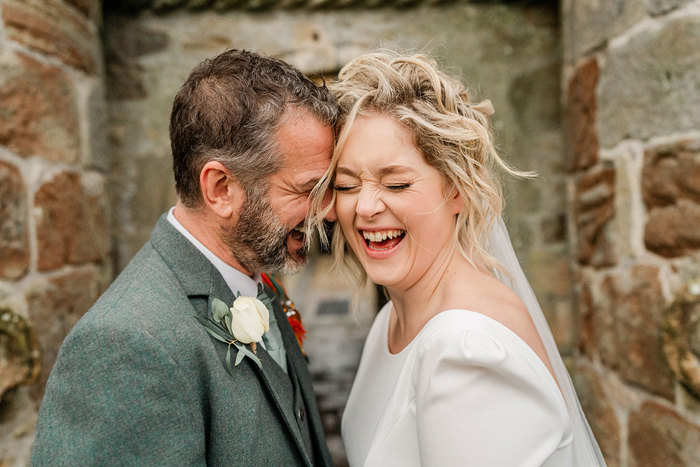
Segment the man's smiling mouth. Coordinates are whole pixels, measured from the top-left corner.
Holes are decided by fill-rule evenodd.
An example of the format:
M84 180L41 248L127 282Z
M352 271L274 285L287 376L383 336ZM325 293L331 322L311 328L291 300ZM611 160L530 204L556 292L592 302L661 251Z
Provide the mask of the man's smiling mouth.
M305 238L305 233L306 231L304 223L301 223L290 231L289 236L298 241L303 242Z

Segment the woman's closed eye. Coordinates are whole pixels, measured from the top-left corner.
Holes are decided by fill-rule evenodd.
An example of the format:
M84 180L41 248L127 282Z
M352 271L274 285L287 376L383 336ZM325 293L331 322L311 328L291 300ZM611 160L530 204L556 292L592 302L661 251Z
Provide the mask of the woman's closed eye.
M410 183L393 183L391 184L386 184L385 186L388 190L393 191L401 191L406 189L410 187Z

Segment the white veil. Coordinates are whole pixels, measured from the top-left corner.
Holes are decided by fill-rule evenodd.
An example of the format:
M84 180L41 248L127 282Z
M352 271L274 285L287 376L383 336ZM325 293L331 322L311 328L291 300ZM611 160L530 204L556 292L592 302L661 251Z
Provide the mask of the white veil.
M571 379L560 355L553 336L536 297L523 271L515 254L505 225L502 219L497 220L489 240L490 252L503 266L507 270L511 277L507 277L503 274L497 272L497 277L514 291L526 305L543 343L564 397L572 425L573 443L573 448L576 466L581 467L606 466L605 461L580 405Z

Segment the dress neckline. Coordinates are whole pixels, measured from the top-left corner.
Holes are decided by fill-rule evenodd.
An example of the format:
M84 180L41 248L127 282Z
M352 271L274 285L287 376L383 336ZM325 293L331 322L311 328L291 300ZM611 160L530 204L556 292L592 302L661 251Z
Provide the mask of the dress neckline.
M383 324L383 340L382 347L384 352L389 358L396 359L403 358L410 353L410 350L424 333L438 321L442 319L446 319L452 312L461 313L465 313L471 316L484 321L495 327L515 341L520 346L524 348L529 360L536 362L537 371L543 375L553 386L559 395L561 402L565 404L561 390L554 376L546 365L533 349L516 333L506 325L482 313L466 309L448 309L440 311L427 322L410 342L400 351L396 353L391 353L388 346L388 331L390 316L393 308L393 304L390 300L385 306L389 308Z
M388 340L389 324L391 315L393 308L393 304L390 300L384 307L387 308L386 317L382 324L383 328L382 333L382 350L385 355L392 359L399 359L403 356L407 355L414 344L427 326L427 322L413 339L399 352L393 353L389 350ZM380 310L380 313L385 310L384 309Z

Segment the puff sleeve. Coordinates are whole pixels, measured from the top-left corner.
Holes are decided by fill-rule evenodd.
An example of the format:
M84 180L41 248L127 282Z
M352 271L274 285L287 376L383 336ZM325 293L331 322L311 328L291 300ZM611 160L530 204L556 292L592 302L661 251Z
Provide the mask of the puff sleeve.
M481 330L454 329L444 329L424 340L418 350L414 381L416 393L416 418L420 460L421 466L541 466L557 449L570 441L568 417L564 403L556 385L542 362L532 360L537 355L523 355L529 348L520 348L512 342L500 340Z

